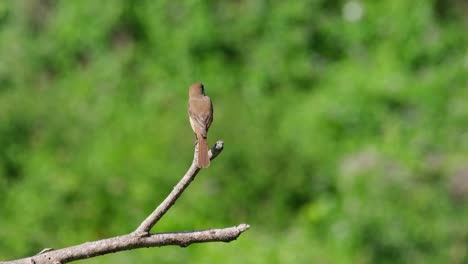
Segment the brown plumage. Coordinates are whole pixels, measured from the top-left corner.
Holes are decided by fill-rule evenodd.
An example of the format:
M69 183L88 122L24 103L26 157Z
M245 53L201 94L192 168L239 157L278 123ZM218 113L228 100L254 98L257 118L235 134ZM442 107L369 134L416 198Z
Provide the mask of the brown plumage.
M207 133L213 119L213 107L211 101L209 97L205 95L203 83L195 83L190 86L189 91L189 97L188 110L190 123L193 130L196 136L198 144L198 167L203 168L207 168L210 164L210 160L208 154L208 150Z

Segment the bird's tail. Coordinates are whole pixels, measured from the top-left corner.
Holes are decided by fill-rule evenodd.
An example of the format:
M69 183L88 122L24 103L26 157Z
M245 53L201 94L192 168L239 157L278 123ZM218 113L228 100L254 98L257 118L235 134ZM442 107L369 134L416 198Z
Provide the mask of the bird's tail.
M207 139L202 136L203 135L197 134L198 140L198 167L202 168L206 168L209 167L210 163L209 155L208 154L208 150Z

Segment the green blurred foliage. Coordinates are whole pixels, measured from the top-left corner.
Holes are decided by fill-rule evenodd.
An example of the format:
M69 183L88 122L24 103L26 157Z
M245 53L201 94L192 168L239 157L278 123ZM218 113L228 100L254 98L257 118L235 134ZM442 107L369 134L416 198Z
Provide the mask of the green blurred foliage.
M247 221L253 227L234 243L194 245L185 249L173 247L139 250L114 254L85 261L89 263L382 263L468 263L468 18L468 4L462 0L428 0L336 1L314 0L282 1L195 1L123 1L8 0L0 2L0 259L5 260L33 255L45 247L58 248L130 232L151 212L183 174L191 162L194 138L190 129L186 110L188 85L196 81L203 81L215 107L215 117L208 141L224 140L227 148L208 170L204 170L154 231L173 231L228 226Z

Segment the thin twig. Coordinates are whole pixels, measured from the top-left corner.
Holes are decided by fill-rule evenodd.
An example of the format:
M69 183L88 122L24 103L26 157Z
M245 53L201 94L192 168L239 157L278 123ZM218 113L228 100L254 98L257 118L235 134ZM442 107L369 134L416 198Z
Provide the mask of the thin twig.
M193 161L190 167L186 173L176 186L175 186L171 192L159 206L146 218L134 232L135 235L140 236L144 236L148 235L151 229L174 204L183 192L194 179L200 170L197 165L196 155L198 150L196 149ZM211 149L209 152L210 159L214 159L223 149L224 145L223 141L218 141Z

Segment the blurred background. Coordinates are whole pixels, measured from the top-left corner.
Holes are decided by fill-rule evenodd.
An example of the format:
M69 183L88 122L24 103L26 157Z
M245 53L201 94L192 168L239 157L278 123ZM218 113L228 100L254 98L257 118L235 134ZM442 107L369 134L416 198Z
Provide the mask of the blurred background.
M225 150L195 181L152 232L175 231L231 226L244 222L251 224L251 229L234 242L191 245L187 248L169 247L134 250L85 260L80 263L454 263L468 263L468 2L461 0L383 0L379 1L301 0L292 1L242 0L211 1L53 0L0 1L0 261L30 256L47 247L59 248L131 232L163 199L186 171L192 160L194 139L187 116L188 86L195 81L202 81L214 103L214 121L208 138L211 146L218 139L225 140Z

